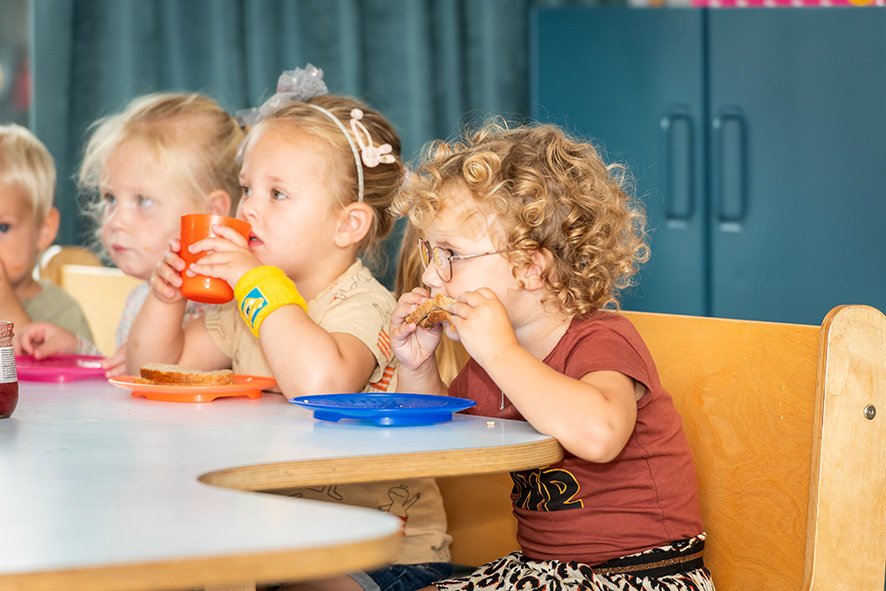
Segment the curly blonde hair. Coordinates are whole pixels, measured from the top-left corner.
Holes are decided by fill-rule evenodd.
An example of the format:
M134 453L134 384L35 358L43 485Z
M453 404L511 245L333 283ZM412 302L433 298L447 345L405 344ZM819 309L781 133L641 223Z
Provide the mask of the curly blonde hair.
M428 144L422 152L422 163L401 191L391 210L397 215L406 216L420 231L427 229L447 206L445 192L463 187L471 200L467 217L494 215L496 226L488 230L497 249L507 253L513 272L530 264L533 252L548 252L551 262L545 272L546 293L543 302L555 302L560 310L571 315L582 315L609 306L618 307L618 294L633 284L640 265L649 259L649 249L645 242L645 214L641 203L631 195L628 170L620 164L605 164L594 147L554 126L543 124L510 126L498 118L450 143L440 140Z
M235 158L239 146L245 135L235 118L210 97L196 93L153 93L133 99L123 111L98 120L89 128L89 137L79 171L78 182L81 194L85 198L84 209L98 226L95 241L100 246L100 227L105 205L101 197L102 175L106 174L105 167L107 161L120 146L131 141L141 141L153 152L154 164L176 172L197 205L205 195L217 190L224 190L231 199L233 212L240 197L239 168Z
M264 118L249 131L249 138L266 126L284 123L290 125L293 130L315 137L330 149L329 165L332 191L341 204L356 202L358 195L358 180L353 151L347 138L337 124L325 114L308 105L319 106L331 113L348 129L350 124L352 109L359 109L363 111L362 123L366 126L375 145L391 144L394 163L383 163L373 167L362 166L364 189L363 202L370 206L374 212L372 226L358 246L364 257L371 266L381 267L383 256L380 247L393 228L394 220L390 214L389 209L401 183L404 169L401 159L401 140L390 122L382 115L359 100L349 97L333 95L323 95L310 98L306 102L294 101L283 105Z

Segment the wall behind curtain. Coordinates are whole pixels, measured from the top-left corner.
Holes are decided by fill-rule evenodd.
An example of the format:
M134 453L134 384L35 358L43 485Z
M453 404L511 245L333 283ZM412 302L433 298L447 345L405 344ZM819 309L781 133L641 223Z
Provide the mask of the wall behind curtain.
M536 6L620 4L620 0L31 0L34 88L30 127L52 152L60 173L56 203L63 217L58 244L82 244L89 230L78 214L77 190L73 181L86 129L93 120L121 109L133 96L161 90L205 92L230 111L255 106L272 93L280 72L310 63L323 69L330 92L360 97L388 117L402 136L405 160L414 158L427 140L454 135L462 122L492 114L527 116L529 108L528 52L530 12ZM395 257L401 228L389 240L388 252ZM393 260L383 281L392 286Z

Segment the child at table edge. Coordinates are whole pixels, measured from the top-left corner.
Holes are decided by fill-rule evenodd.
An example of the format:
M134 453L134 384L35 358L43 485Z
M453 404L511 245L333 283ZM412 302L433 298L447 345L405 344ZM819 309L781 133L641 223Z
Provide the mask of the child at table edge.
M558 438L566 454L557 465L514 473L512 499L521 550L477 568L473 574L434 583L437 589L713 589L709 571L703 566L704 535L691 450L670 396L661 386L652 357L631 322L608 309L648 256L642 208L626 191L624 168L603 163L591 144L571 137L554 125L509 126L496 120L451 144L440 140L426 147L420 167L401 190L393 209L420 230L426 289L418 288L400 297L391 325L392 346L399 361L398 382L401 391L459 396L478 401L468 413L529 421L538 431ZM448 389L438 374L434 352L444 332L463 344L471 358ZM453 297L451 322L430 330L404 322L407 315L433 292Z
M258 110L242 147L241 198L236 216L252 224L249 240L226 227L213 227L218 236L191 244L191 253L207 252L186 271L225 279L234 290L235 300L180 328L185 301L179 290L184 263L179 254L181 243L175 239L151 278L152 290L133 324L126 360L131 374L148 362L173 363L196 369L232 368L238 374L272 375L286 397L318 393L395 391L395 361L386 331L396 300L356 256L373 250L390 231L394 221L387 212L402 178L399 137L385 117L353 98L328 95L321 71L308 64L307 68L283 72L275 94ZM370 572L359 572L322 581L285 585L285 589L382 589L413 591L451 573L445 515L439 490L433 479L405 479L396 481L293 489L274 493L373 508L393 514L404 520L404 539L396 563Z
M59 324L84 339L91 340L92 336L88 323L78 303L67 293L47 280L35 280L33 273L41 252L50 246L56 238L60 221L59 211L53 206L56 184L56 171L53 159L45 145L27 129L16 124L0 125L0 237L0 307L3 311L3 319L14 322L16 351L20 351L21 334L31 322L47 321Z
M125 374L125 354L127 339L134 318L151 289L148 280L171 240L179 236L181 215L195 213L230 215L239 193L238 168L234 156L245 134L237 121L212 98L198 93L151 93L134 98L120 111L97 120L91 126L78 176L78 186L84 199L83 213L94 221L96 250L101 250L124 274L144 280L127 295L115 335L116 351L102 361L107 378ZM100 354L94 345L58 326L48 323L34 323L21 335L23 349L39 358L65 353ZM211 305L189 301L184 321L205 315Z

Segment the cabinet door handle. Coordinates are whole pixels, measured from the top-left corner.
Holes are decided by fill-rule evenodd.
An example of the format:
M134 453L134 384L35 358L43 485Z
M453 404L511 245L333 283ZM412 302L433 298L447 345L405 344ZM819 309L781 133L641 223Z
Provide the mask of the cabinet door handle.
M693 118L685 112L670 112L660 119L660 143L664 166L662 184L664 195L664 203L665 221L671 224L687 222L692 217L694 210L693 171Z
M724 108L712 121L712 189L717 218L723 231L740 231L741 224L745 222L748 207L746 189L747 182L746 159L746 123L743 114L736 108Z

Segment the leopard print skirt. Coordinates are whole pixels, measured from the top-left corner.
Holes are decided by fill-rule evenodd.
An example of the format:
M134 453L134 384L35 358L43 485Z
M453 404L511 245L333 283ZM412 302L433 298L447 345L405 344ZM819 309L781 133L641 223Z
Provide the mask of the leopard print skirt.
M715 591L710 572L704 567L702 558L705 534L614 560L593 567L580 562L535 561L525 558L521 552L515 552L480 567L471 574L435 583L440 591L470 591L487 589L533 591Z

